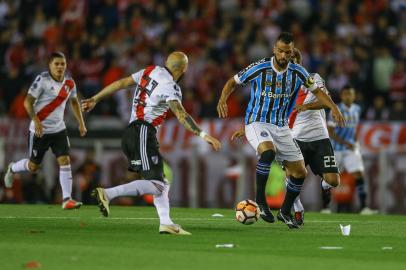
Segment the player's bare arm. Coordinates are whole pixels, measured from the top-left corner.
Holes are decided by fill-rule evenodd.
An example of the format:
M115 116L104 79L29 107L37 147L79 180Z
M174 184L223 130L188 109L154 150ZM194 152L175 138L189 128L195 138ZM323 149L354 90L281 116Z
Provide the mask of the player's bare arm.
M33 121L35 126L35 135L38 137L42 137L43 135L43 128L41 122L35 112L34 107L35 100L36 100L32 95L28 94L25 99L24 102L24 106L29 116Z
M82 137L86 135L87 131L83 117L80 106L80 103L77 97L75 97L71 99L71 107L73 111L75 117L79 125L79 128L80 136L83 136Z
M336 104L334 103L328 94L327 94L319 88L318 88L312 92L317 98L317 99L331 109L332 115L337 124L342 127L345 126L345 122L344 118Z
M223 88L217 107L217 111L220 118L224 118L227 117L228 111L227 105L227 101L232 92L234 91L235 87L237 84L234 78L230 78L226 83L224 87Z
M300 104L295 105L296 110L299 112L301 112L309 110L315 110L326 109L329 107L325 105L325 104L320 101L315 101L317 102L313 102L305 104Z
M82 111L86 111L87 112L93 109L97 103L98 102L103 99L107 96L111 95L118 91L129 87L133 85L135 85L135 83L132 77L130 76L121 79L114 82L102 89L99 93L88 99L82 100L82 106L81 104Z
M332 126L328 126L328 130L330 138L341 144L347 146L350 150L354 149L354 145L348 142L339 136L337 134Z
M221 143L215 138L207 134L201 130L201 129L192 117L187 113L182 105L179 101L175 100L168 102L169 106L171 110L175 115L181 124L188 130L197 135L201 137L208 143L212 145L213 149L217 151L221 148Z

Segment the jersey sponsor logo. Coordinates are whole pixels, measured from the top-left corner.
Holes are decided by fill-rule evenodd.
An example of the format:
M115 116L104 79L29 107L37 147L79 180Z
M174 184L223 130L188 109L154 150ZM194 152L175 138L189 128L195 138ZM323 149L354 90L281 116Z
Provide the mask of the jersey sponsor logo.
M291 97L293 96L293 92L291 93L280 94L272 93L271 91L267 92L268 91L264 90L261 92L261 96L262 96L275 99L280 98L284 98Z

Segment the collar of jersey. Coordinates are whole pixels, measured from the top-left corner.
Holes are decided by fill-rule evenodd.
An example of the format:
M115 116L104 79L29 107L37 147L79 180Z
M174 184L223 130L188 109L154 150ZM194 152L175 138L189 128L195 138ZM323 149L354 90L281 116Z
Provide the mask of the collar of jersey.
M165 66L164 65L164 68L171 76L173 80L173 76L170 70Z
M274 71L278 74L282 74L289 68L290 62L288 64L284 70L283 71L279 71L275 68L273 63L274 57L274 55L271 59L271 66Z

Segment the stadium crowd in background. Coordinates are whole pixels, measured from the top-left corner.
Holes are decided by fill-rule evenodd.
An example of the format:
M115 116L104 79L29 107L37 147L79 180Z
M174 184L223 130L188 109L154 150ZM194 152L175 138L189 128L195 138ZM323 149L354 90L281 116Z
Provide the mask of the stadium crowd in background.
M8 115L17 118L27 118L23 105L24 96L35 75L46 68L46 55L58 49L66 54L71 72L83 97L90 97L103 87L117 79L151 63L162 64L169 51L182 50L190 56L190 68L182 83L185 108L195 117L217 118L216 103L225 80L250 62L271 55L272 45L281 31L291 31L295 37L295 44L302 52L304 66L311 72L317 72L326 78L328 88L337 102L339 88L349 83L357 89L357 101L362 107L364 119L377 120L406 120L406 2L401 0L326 1L238 0L165 0L58 0L24 1L0 0L0 116ZM118 97L103 102L94 113L105 116L119 115L126 99ZM239 117L243 115L243 96L236 95L230 99L230 116Z

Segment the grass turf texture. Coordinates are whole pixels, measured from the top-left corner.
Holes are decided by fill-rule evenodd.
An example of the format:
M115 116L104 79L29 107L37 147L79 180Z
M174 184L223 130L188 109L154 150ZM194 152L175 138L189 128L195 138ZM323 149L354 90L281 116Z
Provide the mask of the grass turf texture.
M171 213L174 220L194 235L190 236L158 235L158 221L154 207L111 207L112 214L111 218L102 218L95 206L84 206L80 210L62 211L59 206L37 205L0 205L0 269L7 270L24 269L26 262L36 261L41 264L41 269L185 269L310 269L315 270L354 269L406 269L406 218L401 216L364 216L344 214L325 215L313 213L306 213L305 226L299 230L290 230L283 223L268 224L261 220L253 225L243 225L234 220L234 211L225 209L194 209L174 208ZM348 238L340 235L339 223L346 225L352 224L351 234ZM232 243L238 247L227 249L215 248L215 244ZM322 246L342 247L342 250L321 250ZM223 213L223 218L211 218L212 213ZM393 247L384 251L382 247Z

